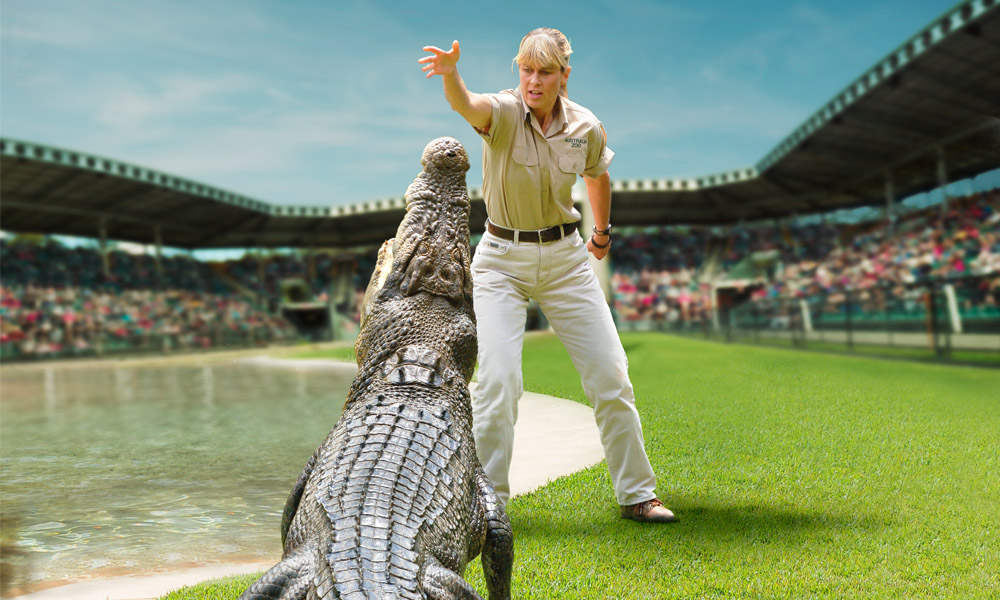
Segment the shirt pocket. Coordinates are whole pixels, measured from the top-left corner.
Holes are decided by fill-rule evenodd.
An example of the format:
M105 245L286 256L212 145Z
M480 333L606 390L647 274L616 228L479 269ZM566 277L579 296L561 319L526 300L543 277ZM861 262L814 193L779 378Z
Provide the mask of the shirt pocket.
M515 144L511 151L511 156L514 162L523 166L538 166L538 158L537 153L533 147L530 151L525 144Z
M558 163L559 169L565 173L569 173L582 175L585 168L585 156L581 155L561 155L558 159Z

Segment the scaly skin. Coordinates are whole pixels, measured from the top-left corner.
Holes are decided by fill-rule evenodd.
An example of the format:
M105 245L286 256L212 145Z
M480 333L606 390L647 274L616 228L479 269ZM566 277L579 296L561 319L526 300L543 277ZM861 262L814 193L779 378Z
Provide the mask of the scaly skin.
M481 553L490 600L509 600L513 545L509 520L477 458L472 433L471 401L468 389L477 354L469 249L469 202L465 182L469 158L458 140L442 137L428 144L422 156L423 170L406 191L407 211L394 239L384 243L363 304L361 330L355 347L360 370L349 392L341 420L308 462L288 500L282 520L283 558L240 597L244 600L481 599L461 576L468 562Z

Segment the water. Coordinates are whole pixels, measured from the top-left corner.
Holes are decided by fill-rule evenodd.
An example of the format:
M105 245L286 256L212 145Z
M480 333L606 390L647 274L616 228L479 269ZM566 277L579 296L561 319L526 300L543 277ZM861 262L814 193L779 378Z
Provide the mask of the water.
M0 373L0 486L5 541L15 537L14 553L5 548L5 584L15 587L91 574L117 574L213 561L274 559L280 555L280 518L286 497L306 461L337 421L351 378L330 371L281 369L232 363L211 365L5 368Z

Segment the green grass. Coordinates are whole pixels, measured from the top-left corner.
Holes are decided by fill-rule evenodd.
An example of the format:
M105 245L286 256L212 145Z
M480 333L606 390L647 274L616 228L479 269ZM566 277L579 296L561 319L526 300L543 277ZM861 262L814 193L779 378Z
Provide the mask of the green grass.
M264 573L260 573L241 575L218 579L208 580L193 586L186 587L163 596L163 600L179 600L183 599L198 600L231 600L236 598Z
M356 360L353 346L344 345L346 346L325 349L309 350L284 355L280 358L295 359L332 359L355 363Z
M603 464L562 479L509 503L516 547L513 594L518 599L817 598L980 598L1000 596L1000 522L996 504L1000 494L1000 371L892 361L704 341L653 333L623 334L651 461L659 477L658 493L681 518L675 525L647 525L619 520L609 477ZM548 335L528 338L523 356L527 389L583 401L579 380L558 340ZM168 595L169 600L237 597L216 587L214 591ZM486 592L477 560L465 574L477 589Z

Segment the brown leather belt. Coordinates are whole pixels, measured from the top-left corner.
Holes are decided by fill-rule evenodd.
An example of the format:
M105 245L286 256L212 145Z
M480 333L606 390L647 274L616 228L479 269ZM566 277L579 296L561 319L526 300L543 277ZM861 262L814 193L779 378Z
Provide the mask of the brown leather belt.
M578 228L578 222L564 224L540 230L520 230L508 229L497 225L488 219L486 225L487 229L490 233L506 240L537 243L543 244L557 241L570 234Z

